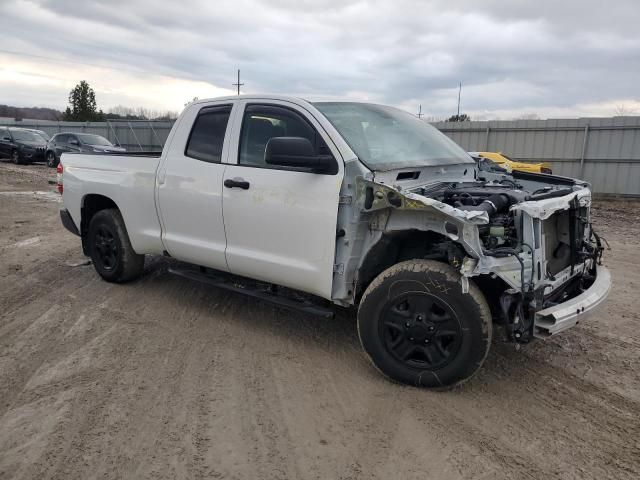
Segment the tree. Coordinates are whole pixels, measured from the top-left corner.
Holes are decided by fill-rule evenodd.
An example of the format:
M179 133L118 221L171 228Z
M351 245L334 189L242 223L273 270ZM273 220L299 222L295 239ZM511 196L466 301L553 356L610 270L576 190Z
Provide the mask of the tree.
M616 106L614 113L615 116L629 116L634 114L635 113L635 109L629 106L624 104L621 104Z
M466 114L461 114L457 115L453 115L446 121L451 122L458 122L469 121L472 119Z
M105 119L102 110L97 111L97 105L94 91L85 80L83 80L70 91L68 99L69 105L63 115L64 120L71 121L99 121Z
M178 114L177 112L169 111L161 111L149 109L142 107L134 108L121 105L116 106L111 108L105 116L106 119L113 120L119 119L132 120L172 120L177 118Z

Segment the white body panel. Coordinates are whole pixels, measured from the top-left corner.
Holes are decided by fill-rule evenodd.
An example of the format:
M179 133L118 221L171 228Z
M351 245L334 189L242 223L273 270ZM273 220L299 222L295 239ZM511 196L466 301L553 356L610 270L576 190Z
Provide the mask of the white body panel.
M137 253L154 254L162 254L163 246L160 238L161 230L154 198L156 175L159 158L138 156L77 154L63 154L61 160L64 167L64 189L63 198L65 206L69 211L77 227L80 228L81 210L87 195L92 194L102 195L114 201L122 214L132 246Z
M338 180L333 176L245 167L241 166L227 166L225 178L242 178L251 184L250 190L224 189L224 218L227 235L227 247L226 256L229 270L233 273L298 289L329 298L331 292L335 247L336 225L340 184Z
M181 260L224 271L228 270L225 258L226 240L223 220L222 199L222 184L226 164L209 163L185 155L185 146L189 137L190 131L200 109L205 106L233 104L228 102L212 102L193 108L188 108L181 117L171 141L167 146L158 170L157 191L157 203L162 225L162 241L170 255ZM222 153L222 159L228 155L234 111L231 111Z
M247 103L266 103L290 108L304 115L322 137L338 161L339 169L337 174L331 175L238 165L238 143L242 119L241 111L235 116L233 142L224 179L242 179L249 182L250 189L223 188L224 220L227 239L226 260L232 273L282 285L312 293L330 299L332 287L338 205L343 175L343 165L340 154L328 135L306 108L291 102L275 100L242 100L240 105L242 112Z

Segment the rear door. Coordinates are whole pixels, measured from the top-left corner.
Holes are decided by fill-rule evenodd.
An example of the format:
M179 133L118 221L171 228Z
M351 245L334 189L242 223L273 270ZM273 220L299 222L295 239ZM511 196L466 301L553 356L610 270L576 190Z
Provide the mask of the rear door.
M227 270L225 255L226 240L222 214L222 183L226 164L222 162L228 153L229 137L227 133L235 102L227 101L191 106L181 118L173 137L167 145L168 149L158 170L157 179L157 202L162 225L162 239L165 249L173 256L184 261L221 270Z
M302 107L289 102L272 100L268 101L242 101L243 114L237 116L235 143L231 150L223 189L224 221L227 238L226 257L229 269L233 273L294 288L330 298L333 275L338 204L343 172L341 157L326 133L314 118ZM336 174L320 174L293 168L288 169L265 164L264 156L266 144L274 136L304 137L309 139L318 153L333 155L338 165Z

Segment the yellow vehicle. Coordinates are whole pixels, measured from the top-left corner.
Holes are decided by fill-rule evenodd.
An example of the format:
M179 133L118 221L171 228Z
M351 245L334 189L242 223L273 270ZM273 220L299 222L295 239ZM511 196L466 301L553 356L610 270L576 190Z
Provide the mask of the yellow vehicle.
M514 161L502 152L474 152L479 156L490 160L505 168L510 172L514 170L535 173L540 173L551 174L552 172L551 166L548 162L540 163L529 163Z

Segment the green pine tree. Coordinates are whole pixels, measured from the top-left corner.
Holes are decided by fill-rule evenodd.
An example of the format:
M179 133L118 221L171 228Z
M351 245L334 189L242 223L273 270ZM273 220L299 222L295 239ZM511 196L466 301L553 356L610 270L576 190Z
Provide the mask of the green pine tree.
M68 99L69 105L63 115L63 119L67 121L100 121L105 119L102 110L97 111L97 105L94 91L86 81L84 79L70 91Z

